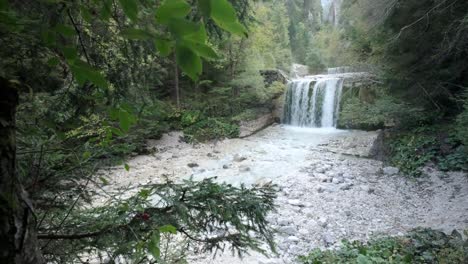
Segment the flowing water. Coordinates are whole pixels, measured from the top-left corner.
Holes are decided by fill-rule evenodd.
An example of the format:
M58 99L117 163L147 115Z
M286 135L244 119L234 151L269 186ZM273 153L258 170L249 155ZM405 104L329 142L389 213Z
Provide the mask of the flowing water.
M289 83L285 99L284 123L294 126L305 127L323 127L325 128L336 127L337 123L340 103L344 79L333 75L324 75L319 77L315 76L295 79Z

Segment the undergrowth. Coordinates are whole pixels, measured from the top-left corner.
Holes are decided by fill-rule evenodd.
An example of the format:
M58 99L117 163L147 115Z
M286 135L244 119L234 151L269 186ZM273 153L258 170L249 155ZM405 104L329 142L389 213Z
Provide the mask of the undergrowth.
M457 264L468 263L468 240L464 239L461 234L456 231L449 235L447 235L442 232L423 228L412 230L407 236L397 237L387 237L375 239L367 243L356 241L343 241L342 247L338 250L321 250L317 249L313 251L307 256L301 256L299 259L300 263L309 264L376 264L380 263L399 264L407 263L422 264Z

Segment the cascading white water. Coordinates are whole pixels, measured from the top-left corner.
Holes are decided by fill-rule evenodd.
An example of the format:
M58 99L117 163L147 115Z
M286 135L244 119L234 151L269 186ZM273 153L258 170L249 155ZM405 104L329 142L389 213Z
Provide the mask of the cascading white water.
M295 126L306 127L336 127L343 84L343 78L329 77L325 77L317 79L309 78L303 78L292 80L289 84L285 100L284 123Z

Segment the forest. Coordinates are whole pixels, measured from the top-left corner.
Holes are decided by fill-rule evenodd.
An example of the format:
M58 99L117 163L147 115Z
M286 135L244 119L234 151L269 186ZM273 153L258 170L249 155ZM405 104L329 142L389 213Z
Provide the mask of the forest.
M249 263L277 264L282 263L468 263L468 2L464 0L0 0L0 264L73 263Z

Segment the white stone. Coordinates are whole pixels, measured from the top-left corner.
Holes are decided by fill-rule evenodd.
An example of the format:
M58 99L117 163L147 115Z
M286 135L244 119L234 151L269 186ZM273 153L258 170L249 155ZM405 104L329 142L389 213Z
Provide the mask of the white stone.
M399 173L399 169L395 167L390 167L390 166L388 167L384 167L383 169L383 173L386 175L390 176L395 175Z

